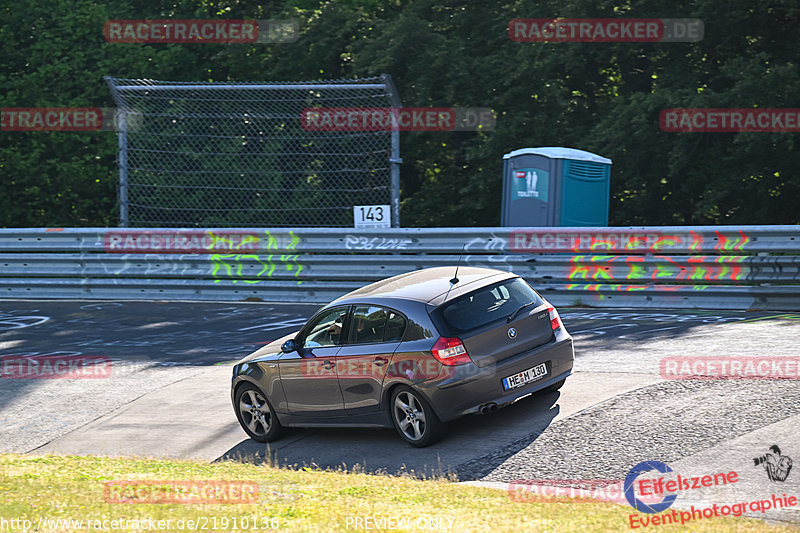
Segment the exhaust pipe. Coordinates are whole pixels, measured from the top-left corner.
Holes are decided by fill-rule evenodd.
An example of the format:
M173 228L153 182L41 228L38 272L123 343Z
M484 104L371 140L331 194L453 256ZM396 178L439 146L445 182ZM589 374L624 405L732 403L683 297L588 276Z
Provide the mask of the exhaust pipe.
M479 407L479 412L484 415L488 414L497 410L497 406L495 403L491 402L491 403L484 404Z

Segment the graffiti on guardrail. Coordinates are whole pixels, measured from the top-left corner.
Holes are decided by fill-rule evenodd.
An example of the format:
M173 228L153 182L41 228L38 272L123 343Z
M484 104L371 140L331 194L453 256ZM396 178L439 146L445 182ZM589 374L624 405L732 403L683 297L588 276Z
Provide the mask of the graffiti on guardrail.
M540 252L544 253L563 252L653 252L667 250L684 250L693 252L704 251L742 251L752 239L739 229L738 234L730 233L724 234L714 230L715 237L690 230L686 233L665 233L656 231L614 230L595 232L576 229L544 230L512 230L509 236L510 251L520 253Z
M212 265L211 275L216 283L226 280L230 280L234 283L240 281L251 284L258 283L274 277L276 269L280 269L279 273L287 272L297 278L303 269L303 265L297 262L299 255L282 255L274 254L263 256L248 254L215 254L211 255ZM296 282L301 285L302 280Z
M666 278L680 280L690 280L721 281L725 280L736 281L742 281L748 270L739 265L747 258L743 256L693 256L686 259L690 267L680 266L669 258L662 258L665 262L657 264L652 275L652 279Z
M580 255L570 257L570 270L567 277L570 281L578 279L601 281L641 280L650 279L654 281L672 280L685 281L744 281L751 270L740 265L749 257L743 256L693 256L685 258L686 265L679 264L675 258L664 256L653 256L647 263L644 256Z
M472 266L485 266L507 270L511 269L508 263L510 256L502 253L508 249L508 240L504 237L491 232L488 236L474 238L465 244L463 250L464 255L463 260L464 264ZM470 251L481 254L476 256L469 255Z
M356 236L347 234L345 238L345 246L347 250L405 250L407 246L413 242L411 239L405 238L377 237Z
M623 256L589 256L580 255L574 256L570 259L571 264L570 271L567 277L570 281L577 278L597 280L600 279L610 280L614 279L610 272L613 263L617 258ZM629 257L624 260L627 265Z
M265 231L266 239L264 248L268 250L295 250L300 241L300 239L291 231L289 231L288 235L274 234L276 235L271 234L270 231Z
M126 254L121 256L118 261L103 262L97 264L97 268L102 268L105 274L109 274L119 277L126 275L136 276L142 274L146 276L163 277L172 277L195 276L200 274L197 266L193 261L193 254L188 254L177 256L172 256L166 260L163 255L153 254L140 254ZM143 266L145 272L140 272Z
M114 274L121 275L131 268L141 254L185 254L175 261L152 261L145 257L147 269L146 274L155 274L161 276L172 274L183 275L199 275L198 267L191 264L192 254L210 254L211 265L210 274L216 284L226 280L251 284L258 283L278 276L298 278L304 267L298 260L299 255L285 252L295 251L301 239L291 231L286 234L273 233L267 230L262 232L208 231L126 231L108 231L102 241L107 252L132 254L131 262L126 261L121 269L117 269Z
M625 284L627 285L618 284L585 283L587 284L568 284L564 286L566 290L575 291L585 291L594 293L607 292L611 291L620 292L631 292L647 290L652 290L662 292L701 291L707 290L710 286L704 285L663 285L641 284ZM601 300L605 297L601 294L597 294Z
M272 253L267 255L247 254L235 254L215 254L211 255L212 265L211 275L216 284L226 279L236 283L240 281L250 284L259 283L271 278L277 274L291 275L296 279L304 267L298 261L298 254L282 254ZM269 231L264 231L265 238L256 238L257 250L295 250L300 240L291 230L288 235L273 234ZM302 280L296 282L301 285ZM219 237L219 243L223 239Z

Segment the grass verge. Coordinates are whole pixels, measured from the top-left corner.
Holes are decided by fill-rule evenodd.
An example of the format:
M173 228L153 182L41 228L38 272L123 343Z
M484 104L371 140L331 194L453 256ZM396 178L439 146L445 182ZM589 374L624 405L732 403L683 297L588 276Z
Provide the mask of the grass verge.
M578 503L571 501L527 503L513 502L505 491L454 484L446 479L431 480L305 469L295 470L232 462L210 464L190 461L123 458L24 455L0 454L0 531L24 531L26 526L43 531L308 531L411 530L519 532L632 531L628 521L631 507L598 502ZM799 531L785 526L769 526L760 521L738 518L713 518L681 526L666 525L641 528L659 532L768 532ZM172 503L147 503L157 498L167 499ZM205 498L205 503L184 503L194 498ZM248 503L229 503L233 497Z

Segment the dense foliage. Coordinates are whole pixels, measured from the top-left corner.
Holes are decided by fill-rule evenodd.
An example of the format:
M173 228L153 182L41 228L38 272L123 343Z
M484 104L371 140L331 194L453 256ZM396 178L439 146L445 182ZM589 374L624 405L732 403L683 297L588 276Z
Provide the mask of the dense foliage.
M499 225L502 155L516 148L535 146L570 146L595 152L612 159L611 224L763 224L800 222L800 157L793 152L796 133L666 133L659 128L659 110L672 107L795 107L800 98L800 74L797 70L800 5L794 0L691 0L679 6L654 0L509 0L493 2L470 0L292 0L259 2L248 0L113 0L103 5L91 0L31 0L22 4L6 1L0 9L0 104L4 107L110 107L114 104L102 76L171 80L252 81L314 80L392 74L405 106L490 107L498 113L495 132L402 133L402 221L405 226ZM1 132L0 137L0 226L116 226L117 142L114 133ZM521 43L509 39L506 28L512 18L556 17L646 17L699 18L705 20L705 38L699 43ZM123 44L106 42L101 31L107 19L178 18L214 18L244 19L298 18L302 38L290 44Z

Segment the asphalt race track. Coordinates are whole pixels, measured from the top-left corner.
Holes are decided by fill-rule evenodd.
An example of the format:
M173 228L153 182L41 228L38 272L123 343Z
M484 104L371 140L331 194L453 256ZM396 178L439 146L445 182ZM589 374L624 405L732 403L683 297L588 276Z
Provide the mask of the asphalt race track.
M784 482L771 481L753 459L767 453L771 445L779 445L783 454L800 461L800 388L797 380L662 380L659 365L663 358L687 356L777 357L800 356L800 314L765 312L561 309L562 320L575 338L576 370L560 393L532 396L491 415L467 417L449 424L446 440L421 450L405 445L391 430L353 429L295 430L269 447L250 441L237 424L229 399L230 363L269 341L296 330L317 307L309 304L55 301L0 301L0 356L60 354L109 357L112 373L105 379L0 379L0 452L95 454L188 457L211 461L229 459L261 462L268 456L280 465L356 468L375 473L456 474L460 480L501 486L517 480L621 480L635 464L648 460L662 461L686 477L736 470L740 481L733 485L696 490L676 507L694 502L744 501L800 491L800 471L792 471ZM800 522L796 509L765 513L769 519Z

